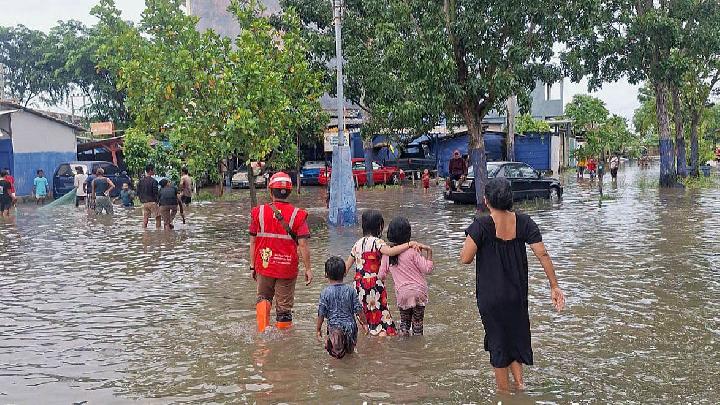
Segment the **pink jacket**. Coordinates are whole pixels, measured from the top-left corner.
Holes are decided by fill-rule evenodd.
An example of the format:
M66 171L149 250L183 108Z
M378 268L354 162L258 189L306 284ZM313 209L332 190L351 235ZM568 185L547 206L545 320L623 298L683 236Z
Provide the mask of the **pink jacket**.
M394 266L390 266L388 256L383 255L378 276L381 280L385 280L389 271L392 276L396 294L397 304L400 309L407 309L419 305L423 306L427 304L428 300L428 286L425 276L433 271L433 262L425 258L417 250L410 249L399 255L398 260L398 265Z

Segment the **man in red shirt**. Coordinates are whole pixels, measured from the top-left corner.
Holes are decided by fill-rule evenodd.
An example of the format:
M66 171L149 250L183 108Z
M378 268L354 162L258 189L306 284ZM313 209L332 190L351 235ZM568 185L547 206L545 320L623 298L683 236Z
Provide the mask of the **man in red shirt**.
M257 283L257 313L258 331L262 332L269 323L269 315L272 302L275 299L277 328L284 329L291 327L295 287L299 269L299 257L301 257L305 270L306 285L310 285L313 275L311 270L308 240L310 234L307 222L307 212L295 207L286 201L292 191L292 181L287 174L280 172L271 177L268 185L272 202L252 208L250 224L250 267L253 277Z

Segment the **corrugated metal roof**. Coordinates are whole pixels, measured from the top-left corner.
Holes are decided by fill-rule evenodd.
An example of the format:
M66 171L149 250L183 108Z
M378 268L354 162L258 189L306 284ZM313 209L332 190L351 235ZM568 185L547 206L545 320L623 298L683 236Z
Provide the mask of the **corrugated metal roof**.
M0 106L16 109L11 113L15 113L21 111L27 112L45 119L47 119L74 129L78 131L87 131L85 128L52 116L41 111L35 110L21 105L12 101L6 100L0 100ZM2 112L8 111L7 109Z

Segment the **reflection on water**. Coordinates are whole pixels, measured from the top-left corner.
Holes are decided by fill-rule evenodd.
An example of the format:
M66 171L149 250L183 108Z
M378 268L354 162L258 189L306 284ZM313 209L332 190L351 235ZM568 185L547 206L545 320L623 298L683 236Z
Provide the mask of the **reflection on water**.
M428 195L410 187L358 192L361 208L381 207L388 221L396 214L410 217L415 238L436 248L436 272L430 276L431 301L426 312L426 336L412 339L370 339L360 336L357 355L338 362L326 354L313 336L316 305L323 282L322 263L329 254L347 255L360 230L322 227L324 194L312 188L300 199L314 217L313 264L318 282L309 288L298 284L295 330L256 335L254 323L254 285L246 270L248 198L232 203L202 203L192 207L188 223L171 232L141 230L141 211L119 211L114 219L88 219L70 206L47 210L21 207L17 218L0 223L0 337L0 403L81 403L124 403L137 398L144 403L191 402L453 402L489 402L496 399L488 355L482 349L483 333L474 301L474 268L457 265L457 255L473 209L444 203L439 192ZM527 371L528 393L512 397L507 403L586 403L609 402L642 403L718 403L720 395L715 387L720 359L720 231L718 191L662 191L637 187L642 177L654 178L658 173L627 168L621 174L618 186L605 185L611 198L599 206L592 183L567 176L565 198L560 204L530 203L521 206L538 221L569 299L569 309L560 315L552 311L547 284L538 262L531 258L530 299L536 365Z

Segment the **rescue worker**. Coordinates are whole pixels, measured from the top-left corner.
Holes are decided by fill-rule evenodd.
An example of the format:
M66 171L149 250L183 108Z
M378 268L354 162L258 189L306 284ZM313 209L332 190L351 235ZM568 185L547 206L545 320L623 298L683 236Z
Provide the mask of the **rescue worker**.
M313 276L311 269L308 239L310 234L307 222L307 212L294 206L286 201L293 189L292 181L287 173L279 172L270 177L268 185L272 202L253 208L249 227L250 239L250 270L257 284L257 296L256 313L259 333L263 331L270 324L270 310L274 299L275 303L277 328L286 329L292 327L292 312L296 282L299 270L299 258L301 258L304 266L306 287L312 282Z

